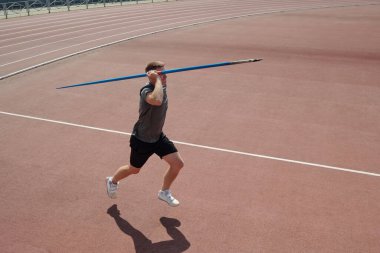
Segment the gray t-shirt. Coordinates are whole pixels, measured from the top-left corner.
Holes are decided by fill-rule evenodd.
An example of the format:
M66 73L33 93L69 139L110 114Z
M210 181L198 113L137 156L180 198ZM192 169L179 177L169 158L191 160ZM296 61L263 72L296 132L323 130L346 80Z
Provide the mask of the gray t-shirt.
M166 92L166 87L163 87L164 96L162 104L159 106L155 106L151 105L145 101L148 93L152 92L154 90L154 86L149 83L140 90L139 118L137 122L135 123L132 134L133 135L140 140L144 142L153 143L158 141L162 132L166 116L168 105L168 100Z

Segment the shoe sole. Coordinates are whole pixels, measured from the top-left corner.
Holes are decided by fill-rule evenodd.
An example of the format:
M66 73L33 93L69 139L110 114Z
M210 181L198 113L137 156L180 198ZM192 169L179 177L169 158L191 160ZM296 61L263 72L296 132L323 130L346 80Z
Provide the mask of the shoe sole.
M176 207L179 206L179 202L176 206L175 204L173 205L169 203L165 200L159 197L158 198L158 199L166 203L170 206L172 207Z

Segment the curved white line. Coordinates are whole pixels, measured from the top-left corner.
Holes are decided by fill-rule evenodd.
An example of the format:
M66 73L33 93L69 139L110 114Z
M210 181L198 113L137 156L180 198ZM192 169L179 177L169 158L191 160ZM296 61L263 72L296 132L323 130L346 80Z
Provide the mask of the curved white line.
M40 67L48 64L80 54L97 49L115 44L126 41L150 35L182 28L199 25L209 23L226 20L246 17L260 15L264 15L276 13L280 13L297 11L310 10L332 8L339 8L346 7L359 6L378 5L377 3L361 4L354 3L350 4L331 6L306 7L286 9L271 11L260 12L241 15L229 17L219 18L210 20L202 21L184 25L159 30L126 38L101 45L83 50L60 57L47 61L13 72L0 77L0 80L22 73L26 71ZM22 60L17 61L13 62L2 65L3 66L18 62ZM145 29L151 29L151 27ZM54 50L54 52L59 50ZM34 57L29 57L29 59ZM51 52L47 52L46 54Z
M19 43L13 43L4 46L0 46L0 49L8 47L11 47L36 41L41 40L45 40L49 38L60 37L66 37L64 40L59 40L43 44L38 44L37 46L26 48L21 49L17 51L11 51L0 55L3 56L17 53L23 51L29 50L47 45L61 42L73 39L92 35L101 34L105 28L110 26L112 27L107 29L107 32L119 30L124 29L123 27L119 27L113 28L114 24L110 23L103 25L98 24L105 24L102 22L98 23L91 23L91 28L87 28L88 24L75 26L77 27L75 28L86 27L85 29L79 29L72 31L58 34L50 36L40 36L39 38L30 40L25 40ZM117 19L113 19L112 22L128 21L120 24L124 26L132 24L137 23L137 25L153 23L157 23L157 18L161 16L156 15L153 18L151 13L147 13L149 14L136 16ZM188 10L177 12L172 12L170 18L162 21L165 21L183 18L185 14L189 13L193 13L195 9L186 9ZM7 39L1 41L4 42L10 40L18 39L31 36L40 35L51 32L45 30L45 32L37 33L19 37ZM83 33L80 36L70 37L67 38L67 34L80 33L82 30L87 32L91 30L95 30L99 32ZM200 11L193 15L186 16L186 18L202 16L200 14L207 15L210 10L203 10L205 11ZM60 29L54 29L55 32L63 30L71 29L72 27ZM219 10L224 11L225 9L220 8L216 8L212 10ZM244 9L246 6L233 9L240 11L240 8ZM149 27L144 29L149 29L153 27ZM225 15L224 13L219 15ZM178 16L180 18L174 18ZM140 19L136 19L137 16Z

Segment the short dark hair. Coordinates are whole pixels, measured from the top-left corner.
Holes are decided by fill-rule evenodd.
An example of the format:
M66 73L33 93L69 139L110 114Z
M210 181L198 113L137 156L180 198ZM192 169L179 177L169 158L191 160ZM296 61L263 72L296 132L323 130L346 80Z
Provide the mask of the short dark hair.
M161 61L154 61L149 63L148 63L145 69L145 72L148 72L152 70L156 70L157 69L165 66L165 63Z

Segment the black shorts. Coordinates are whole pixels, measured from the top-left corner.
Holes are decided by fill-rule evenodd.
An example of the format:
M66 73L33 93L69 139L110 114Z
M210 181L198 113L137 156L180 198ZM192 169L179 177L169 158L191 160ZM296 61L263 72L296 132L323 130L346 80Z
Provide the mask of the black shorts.
M130 157L130 163L133 167L137 168L141 168L146 162L151 155L156 154L162 159L165 156L172 153L178 152L173 142L168 139L164 134L161 134L160 139L154 143L150 143L144 142L140 140L133 135L131 136L130 141L131 152Z

